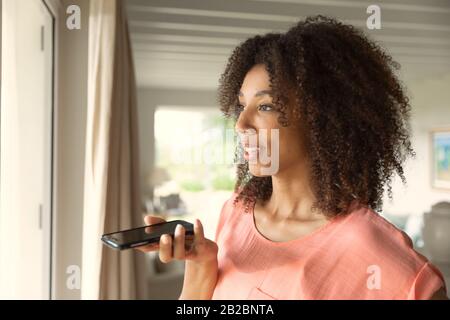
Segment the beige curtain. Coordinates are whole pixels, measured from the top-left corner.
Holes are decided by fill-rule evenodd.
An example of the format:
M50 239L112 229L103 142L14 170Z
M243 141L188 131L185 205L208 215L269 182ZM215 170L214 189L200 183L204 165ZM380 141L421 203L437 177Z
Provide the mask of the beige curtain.
M103 246L100 240L101 234L142 225L142 218L140 208L137 113L135 76L125 9L121 0L96 0L90 2L89 36L88 107L85 173L85 183L83 229L82 282L81 294L83 299L126 299L145 298L145 280L144 257L133 250L119 252Z

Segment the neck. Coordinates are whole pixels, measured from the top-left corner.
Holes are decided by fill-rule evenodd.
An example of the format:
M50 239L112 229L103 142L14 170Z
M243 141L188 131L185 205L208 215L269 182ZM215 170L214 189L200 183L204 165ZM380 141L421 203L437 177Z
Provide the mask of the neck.
M267 203L267 208L272 215L280 218L281 219L290 219L303 221L324 220L325 216L318 211L312 211L311 208L315 200L314 194L310 188L309 178L304 167L303 168L300 165L288 168L272 176L272 185L273 189L271 197Z

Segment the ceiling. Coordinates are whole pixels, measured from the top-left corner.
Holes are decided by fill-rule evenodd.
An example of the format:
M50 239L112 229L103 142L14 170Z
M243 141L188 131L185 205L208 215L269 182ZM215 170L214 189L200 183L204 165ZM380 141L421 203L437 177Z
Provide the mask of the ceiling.
M401 77L406 81L439 76L450 73L450 0L395 0L375 2L381 7L381 30L367 30L365 21L369 15L365 9L375 1L357 0L185 0L126 0L137 74L138 87L199 89L216 89L219 77L233 48L248 37L273 31L286 31L299 20L309 15L321 14L332 16L361 28L387 49L402 66Z

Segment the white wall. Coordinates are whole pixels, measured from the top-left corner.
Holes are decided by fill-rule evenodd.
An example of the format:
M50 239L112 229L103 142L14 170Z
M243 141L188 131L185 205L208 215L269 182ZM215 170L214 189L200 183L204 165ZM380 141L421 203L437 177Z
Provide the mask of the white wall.
M410 83L406 83L411 98L412 112L411 124L412 126L413 146L417 155L415 159L408 162L406 174L407 184L405 188L397 178L394 190L394 202L385 201L384 211L394 214L415 214L419 215L430 210L431 206L437 202L442 201L450 201L450 192L434 189L431 185L431 171L432 165L430 139L430 130L441 127L445 127L450 128L450 73L445 76L424 79Z

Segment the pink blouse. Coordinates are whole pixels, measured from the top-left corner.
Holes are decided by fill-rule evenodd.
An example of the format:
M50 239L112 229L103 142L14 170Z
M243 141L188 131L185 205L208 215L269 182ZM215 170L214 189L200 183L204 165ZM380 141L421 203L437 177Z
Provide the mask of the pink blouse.
M423 256L414 250L409 237L375 212L363 206L353 205L349 215L333 218L328 224L308 235L291 241L275 242L264 237L257 229L254 222L253 210L245 211L240 201L233 207L233 200L238 194L234 193L232 197L223 205L216 231L215 239L219 248L218 256L219 268L218 279L212 299L344 299L428 299L439 289L445 285L442 273Z

